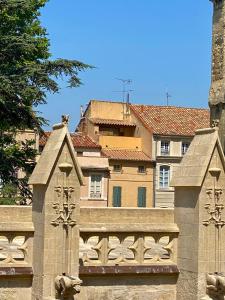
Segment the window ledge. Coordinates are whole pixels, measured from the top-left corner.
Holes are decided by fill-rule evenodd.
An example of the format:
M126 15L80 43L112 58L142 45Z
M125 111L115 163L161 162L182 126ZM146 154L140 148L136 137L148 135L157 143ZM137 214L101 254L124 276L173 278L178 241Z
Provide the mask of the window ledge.
M158 192L174 192L174 189L170 188L159 188L155 190Z

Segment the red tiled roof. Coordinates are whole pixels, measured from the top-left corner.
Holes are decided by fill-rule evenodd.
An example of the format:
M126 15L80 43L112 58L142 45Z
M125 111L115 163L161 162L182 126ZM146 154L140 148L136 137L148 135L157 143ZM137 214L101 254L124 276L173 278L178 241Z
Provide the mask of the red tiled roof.
M94 118L90 118L90 121L94 123L94 124L101 125L110 125L127 126L134 126L135 128L136 124L135 123L124 120L120 120L106 119Z
M88 148L97 149L101 149L101 146L92 140L89 136L85 135L78 134L74 133L71 133L71 137L74 148ZM40 137L39 144L40 146L44 146L46 144L47 140L51 133L52 132L46 132Z
M150 130L153 134L168 135L174 135L193 136L197 129L208 128L210 125L210 118L208 109L203 109L189 108L168 106L133 105L133 103L130 107L134 113L144 124L146 128Z
M120 160L126 160L143 161L151 161L151 158L141 151L129 150L104 150L106 149L102 150L103 155L109 158L109 159Z

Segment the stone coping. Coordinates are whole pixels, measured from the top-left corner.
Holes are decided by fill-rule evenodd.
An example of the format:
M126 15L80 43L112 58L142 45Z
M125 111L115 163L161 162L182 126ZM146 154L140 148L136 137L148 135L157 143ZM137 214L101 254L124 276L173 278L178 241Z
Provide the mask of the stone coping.
M109 232L120 233L124 232L129 233L141 233L139 232L146 233L178 233L179 229L176 224L153 224L146 224L148 223L142 224L110 224L98 223L94 223L92 224L80 224L80 232L87 233L91 233L96 232L94 233Z
M33 276L33 271L32 267L0 267L0 278L3 277L29 277Z
M158 275L162 274L169 275L178 275L179 271L177 265L172 264L174 265L143 265L117 266L119 265L113 266L80 266L79 269L79 274L82 276L87 276L98 275L102 276L107 275L137 275L135 274L142 275Z
M1 222L0 225L0 232L16 232L14 233L23 232L34 232L34 226L32 222L24 222L20 221L22 222L16 222L12 223L6 222Z

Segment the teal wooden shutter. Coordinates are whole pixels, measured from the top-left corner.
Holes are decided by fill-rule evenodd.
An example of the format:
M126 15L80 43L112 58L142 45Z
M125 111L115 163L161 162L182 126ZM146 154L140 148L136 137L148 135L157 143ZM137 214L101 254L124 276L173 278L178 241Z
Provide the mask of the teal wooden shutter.
M119 186L114 186L113 189L113 207L121 207L121 187Z
M146 187L138 187L138 207L146 207Z

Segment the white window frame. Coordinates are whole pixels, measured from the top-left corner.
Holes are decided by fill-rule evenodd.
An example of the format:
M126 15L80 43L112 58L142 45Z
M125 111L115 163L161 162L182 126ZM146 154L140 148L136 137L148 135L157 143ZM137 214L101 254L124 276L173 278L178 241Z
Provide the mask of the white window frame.
M170 145L171 147L170 143L171 144L169 140L161 140L160 143L160 155L163 156L169 156L170 154ZM165 146L163 151L162 147L163 143L168 143L168 151L164 150L167 148Z
M163 165L159 165L158 174L159 174L158 177L158 186L160 190L169 189L170 187L171 170L171 166L169 165L161 164ZM163 181L161 186L161 168L164 168L162 167L167 168L168 168L168 172L169 170L168 174L167 185L165 185L166 178L165 180L164 176L165 178L165 171L163 174Z
M93 200L104 199L104 174L100 173L90 173L89 176L89 199ZM91 180L92 176L101 176L101 186L100 197L92 197L91 194L92 196L91 189L91 182L92 182Z

